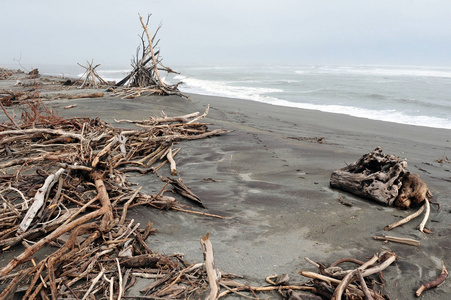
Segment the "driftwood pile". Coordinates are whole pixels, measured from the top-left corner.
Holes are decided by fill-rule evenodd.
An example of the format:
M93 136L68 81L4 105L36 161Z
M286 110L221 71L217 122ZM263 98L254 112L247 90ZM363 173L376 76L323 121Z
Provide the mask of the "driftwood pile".
M126 99L134 98L139 96L148 95L177 95L185 98L189 98L180 92L178 88L180 82L172 85L166 84L160 74L160 70L168 73L178 73L162 64L162 59L159 57L160 51L155 51L158 44L159 40L155 40L156 35L161 26L160 25L153 36L152 36L148 27L148 23L150 18L149 14L146 24L143 20L141 16L139 16L140 22L143 28L143 32L141 36L141 41L142 47L138 47L136 56L132 62L132 71L123 79L114 85L113 90L116 95ZM148 39L146 44L144 36Z
M13 73L11 70L3 69L5 68L0 68L0 80L4 80L9 78Z
M312 292L327 299L373 299L377 300L390 298L382 292L384 283L382 271L396 260L396 254L389 252L383 252L373 256L369 261L365 262L352 258L348 258L340 259L328 266L312 261L308 258L305 258L308 262L316 266L319 270L319 274L307 271L299 271L301 275L314 279L312 286ZM345 270L338 265L349 263L358 264L357 268ZM375 279L368 277L377 273L379 278Z
M93 66L93 59L91 62L87 61L87 64L88 65L84 66L78 63L79 66L85 69L85 71L82 75L80 79L82 82L81 86L78 87L80 88L86 87L91 88L96 88L108 86L108 82L107 82L97 73L96 68L100 66L100 64Z
M221 134L227 130L209 130L207 124L198 122L205 115L193 114L172 118L168 117L152 118L141 123L141 129L120 129L98 119L80 118L64 119L55 115L41 102L29 105L19 121L8 115L9 121L0 124L0 252L7 251L21 243L26 249L0 270L0 281L3 285L0 299L6 299L17 292L22 292L26 299L45 298L89 299L93 296L120 298L133 283L137 276L153 278L158 278L154 285L147 287L143 293L157 297L187 297L205 290L205 271L201 265L191 265L178 256L164 256L152 252L144 241L153 231L151 222L142 226L127 218L127 210L136 206L143 205L166 210L176 210L207 215L207 213L190 210L174 198L165 194L169 186L174 186L173 191L182 195L199 206L203 205L199 198L193 200L193 193L178 179L160 177L163 185L157 194L147 194L132 186L126 176L126 172L155 173L168 162L174 175L177 169L173 157L180 149L173 149L176 142L184 140L198 139ZM42 259L34 257L36 251L49 246L56 247L53 253Z
M331 187L339 189L384 205L405 209L415 206L422 205L417 211L398 221L388 225L383 230L389 231L410 221L419 216L425 211L424 218L417 228L423 233L433 233L425 227L430 213L430 202L437 205L440 209L440 204L431 202L432 195L424 181L417 174L413 174L407 171L407 160L400 160L397 156L382 154L382 148L378 147L370 153L364 155L357 161L341 169L335 170L331 175L330 183ZM448 276L448 272L442 260L442 272L439 277L432 281L421 285L415 293L418 298L425 290L439 286ZM373 239L400 243L420 247L420 241L414 239L382 235L384 236L373 236ZM339 195L340 203L350 206Z

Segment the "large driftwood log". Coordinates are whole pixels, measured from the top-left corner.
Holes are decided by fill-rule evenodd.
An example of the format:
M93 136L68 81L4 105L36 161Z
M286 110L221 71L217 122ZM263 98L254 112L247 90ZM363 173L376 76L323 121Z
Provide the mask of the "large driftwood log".
M357 161L343 168L334 171L331 175L330 184L332 188L336 188L373 201L384 205L395 206L401 208L409 208L412 203L421 203L426 199L432 197L426 185L418 175L407 172L407 164L406 160L400 160L397 156L382 154L382 148L378 147L370 153L364 155Z

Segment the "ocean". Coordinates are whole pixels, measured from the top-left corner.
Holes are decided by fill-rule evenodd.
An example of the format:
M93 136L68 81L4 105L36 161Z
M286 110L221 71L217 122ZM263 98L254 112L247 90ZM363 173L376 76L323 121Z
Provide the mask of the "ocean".
M243 99L243 100L263 102L268 104L329 112L370 119L413 125L451 129L451 68L443 67L395 66L375 66L370 65L348 66L326 65L282 65L238 66L182 66L170 66L182 74L178 75L161 73L168 83L183 82L179 87L182 92ZM121 80L130 69L124 68L103 68L101 65L98 69L100 75L107 80ZM69 76L81 76L84 70L79 67L78 73L73 69L65 75ZM46 73L54 75L62 75L60 71Z

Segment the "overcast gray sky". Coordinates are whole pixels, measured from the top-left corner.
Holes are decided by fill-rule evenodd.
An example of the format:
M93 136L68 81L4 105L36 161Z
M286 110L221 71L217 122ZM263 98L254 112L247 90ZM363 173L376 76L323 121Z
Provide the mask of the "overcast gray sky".
M277 0L164 0L130 1L100 0L82 1L17 0L3 1L0 22L0 65L14 63L13 59L20 57L23 64L74 64L92 59L97 63L108 65L128 65L140 42L138 35L142 32L137 13L143 16L152 13L150 30L154 31L160 22L163 26L158 34L163 62L170 66L176 64L234 64L251 63L330 64L386 64L451 66L451 0L445 0Z

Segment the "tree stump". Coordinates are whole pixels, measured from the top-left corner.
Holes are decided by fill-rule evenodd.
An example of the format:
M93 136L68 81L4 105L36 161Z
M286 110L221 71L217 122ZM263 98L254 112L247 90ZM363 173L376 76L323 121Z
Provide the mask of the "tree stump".
M417 174L410 174L407 170L407 160L400 160L397 156L383 154L381 147L378 147L371 152L362 156L359 160L343 168L334 171L331 175L330 186L376 202L384 205L397 207L405 209L410 207L412 203L419 203L432 196L423 180Z

